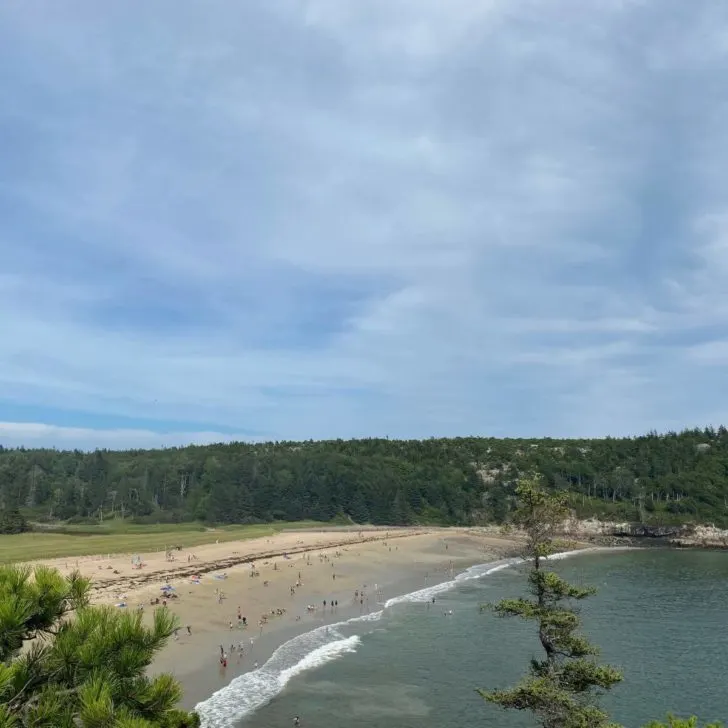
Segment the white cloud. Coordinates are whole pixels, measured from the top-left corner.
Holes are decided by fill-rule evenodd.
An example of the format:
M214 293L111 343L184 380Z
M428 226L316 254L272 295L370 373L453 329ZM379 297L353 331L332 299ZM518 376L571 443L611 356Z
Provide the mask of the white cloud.
M60 449L80 449L84 450L103 449L136 449L184 446L190 444L207 444L242 441L251 442L250 436L216 432L162 432L140 429L99 429L57 426L42 423L0 422L0 444L4 447L48 447Z
M66 409L150 421L198 422L275 437L486 433L563 434L629 432L715 414L714 398L693 371L728 335L723 174L728 158L723 74L728 17L714 2L695 2L688 14L677 0L604 2L492 0L334 2L278 0L264 5L205 3L205 8L169 2L143 8L112 1L104 7L80 0L60 9L32 0L0 8L0 63L11 69L5 94L15 102L0 111L0 133L9 143L0 179L0 407L47 407L55 427ZM90 441L90 435L67 428L44 432L45 442ZM108 429L101 441L128 440Z

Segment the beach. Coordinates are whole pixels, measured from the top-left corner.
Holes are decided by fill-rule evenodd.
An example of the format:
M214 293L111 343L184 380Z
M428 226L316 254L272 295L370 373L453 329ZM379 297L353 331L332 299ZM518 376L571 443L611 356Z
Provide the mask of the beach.
M183 704L190 709L238 676L264 664L277 649L297 636L352 618L365 618L393 598L449 580L468 567L512 555L522 548L520 540L474 529L456 528L409 528L405 529L342 529L287 531L268 537L212 544L164 552L46 560L42 562L66 573L76 569L93 579L92 603L117 605L121 609L143 609L147 620L162 603L179 617L181 629L155 659L150 672L172 672L184 686ZM227 665L220 664L221 647ZM173 587L164 596L163 586Z

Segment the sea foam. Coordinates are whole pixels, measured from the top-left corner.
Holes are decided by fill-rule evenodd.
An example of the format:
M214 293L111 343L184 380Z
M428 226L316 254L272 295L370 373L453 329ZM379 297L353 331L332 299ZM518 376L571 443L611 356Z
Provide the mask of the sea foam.
M280 647L262 667L235 678L229 685L213 694L210 698L198 704L195 709L200 715L203 728L232 728L242 718L266 704L282 691L291 679L302 672L319 667L345 654L355 652L361 639L356 635L345 638L331 628L321 627L291 640ZM339 638L320 643L333 635Z
M514 558L473 566L455 576L452 580L441 582L411 593L391 598L385 602L384 608L387 609L398 604L407 603L429 602L437 595L448 591L465 582L483 577L502 569L507 568L522 561Z
M400 604L430 602L433 598L466 582L483 577L525 562L522 558L515 557L469 567L450 580L387 600L381 610L326 626L322 626L293 638L279 647L262 667L237 677L206 700L198 703L195 709L200 715L203 728L233 728L239 720L265 705L281 692L292 678L305 671L319 667L346 654L355 652L361 641L358 635L344 637L338 629L344 626L380 620L385 610ZM580 554L614 550L614 548L596 547L552 554L548 560L559 560Z

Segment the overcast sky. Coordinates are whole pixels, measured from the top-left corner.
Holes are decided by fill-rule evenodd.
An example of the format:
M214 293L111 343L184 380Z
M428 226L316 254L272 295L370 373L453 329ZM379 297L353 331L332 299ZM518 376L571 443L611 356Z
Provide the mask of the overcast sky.
M222 1L25 0L0 4L0 443L84 448L150 446L238 439L286 439L376 436L614 436L719 423L728 419L728 5L718 0L300 0Z

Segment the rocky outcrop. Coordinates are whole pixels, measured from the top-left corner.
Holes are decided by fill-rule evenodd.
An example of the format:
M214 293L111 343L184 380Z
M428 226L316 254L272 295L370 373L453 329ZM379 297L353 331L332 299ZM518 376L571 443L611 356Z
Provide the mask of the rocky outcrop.
M583 520L569 519L563 523L563 534L576 539L598 541L627 540L637 542L651 540L660 540L676 546L714 548L728 548L728 530L719 529L711 525L655 525L636 522L613 522L594 519Z

